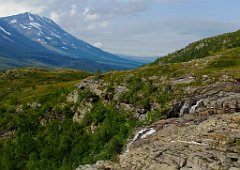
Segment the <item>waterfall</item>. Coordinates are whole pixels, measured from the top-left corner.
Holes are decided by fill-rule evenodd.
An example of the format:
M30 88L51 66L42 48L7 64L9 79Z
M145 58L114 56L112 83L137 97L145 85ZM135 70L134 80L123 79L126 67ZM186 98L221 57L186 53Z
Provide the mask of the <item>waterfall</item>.
M185 109L187 109L189 106L188 102L185 102L183 106L180 111L180 115L181 117L184 113Z
M129 152L129 150L132 144L139 139L141 139L145 138L150 135L156 132L157 131L153 128L151 127L149 128L150 127L143 129L137 132L134 137L127 145L126 150L125 152Z
M197 102L197 103L191 107L190 111L189 112L190 114L194 113L197 107L202 103L202 99L198 101Z

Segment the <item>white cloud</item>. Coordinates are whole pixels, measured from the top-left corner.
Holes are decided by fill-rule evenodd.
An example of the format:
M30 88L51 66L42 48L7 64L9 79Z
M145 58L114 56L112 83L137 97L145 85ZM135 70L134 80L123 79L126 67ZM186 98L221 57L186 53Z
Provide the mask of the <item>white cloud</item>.
M50 18L56 22L56 23L60 23L61 16L62 15L57 12L51 12L50 14Z
M92 29L96 28L96 24L91 24L87 26L88 31L89 30L93 30Z
M94 46L98 48L99 48L103 47L103 43L99 42L96 42L92 44Z
M89 11L89 7L86 7L83 12L83 15L87 15Z
M28 3L17 3L16 1L12 0L0 0L0 17L2 17L16 14L26 12L30 12L38 14L42 13L46 7L40 4L36 6L36 4Z
M88 21L92 21L96 20L100 18L100 15L95 13L96 14L86 14L85 16L85 20Z
M100 22L99 25L104 28L108 27L109 23L108 21L102 21L104 22Z
M75 3L74 6L73 4L70 12L70 16L74 16L77 12L77 5Z

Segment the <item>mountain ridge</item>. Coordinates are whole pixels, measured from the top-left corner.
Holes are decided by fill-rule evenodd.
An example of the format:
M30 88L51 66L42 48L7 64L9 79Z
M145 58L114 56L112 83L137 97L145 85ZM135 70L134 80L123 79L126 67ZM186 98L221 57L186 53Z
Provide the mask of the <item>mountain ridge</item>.
M51 19L26 12L11 16L1 18L21 33L30 39L50 50L63 55L75 58L85 58L95 62L100 63L98 64L104 63L104 65L108 65L113 68L127 69L141 65L135 62L125 59L121 58L117 56L106 52L91 45L87 43L82 40L76 38L65 31Z

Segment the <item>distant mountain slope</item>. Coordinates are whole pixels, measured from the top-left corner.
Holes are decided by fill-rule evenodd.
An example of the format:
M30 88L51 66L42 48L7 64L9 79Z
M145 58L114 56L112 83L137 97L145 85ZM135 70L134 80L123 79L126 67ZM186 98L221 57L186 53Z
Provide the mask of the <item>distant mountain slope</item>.
M85 70L94 72L98 68L104 71L114 69L114 66L109 66L92 61L85 58L73 58L50 50L44 47L36 42L29 39L25 36L20 33L14 28L10 25L4 21L0 19L0 69L4 69L20 67L33 66L41 66L50 68L61 67L71 68Z
M16 15L3 18L1 18L14 27L18 31L30 39L36 42L50 50L54 51L59 54L68 56L76 58L85 58L94 61L98 63L104 63L102 64L107 65L112 69L128 69L137 67L142 64L125 59L119 57L101 50L83 41L78 39L66 32L61 28L53 21L47 18L29 13L24 13ZM98 68L101 69L101 67Z
M119 56L126 59L136 61L136 62L146 64L156 61L157 58L158 60L159 56L135 56L123 54L116 54Z
M37 52L38 51L49 52L48 50L27 38L16 30L13 27L2 20L0 20L0 45L1 43L0 50L0 54L3 55L20 57L28 52L29 53Z
M226 49L238 47L240 47L240 31L236 31L236 32L229 33L209 38L204 39L190 44L186 47L164 57L159 59L157 62L171 63L184 62L189 61L193 59L203 58L213 54L216 52Z

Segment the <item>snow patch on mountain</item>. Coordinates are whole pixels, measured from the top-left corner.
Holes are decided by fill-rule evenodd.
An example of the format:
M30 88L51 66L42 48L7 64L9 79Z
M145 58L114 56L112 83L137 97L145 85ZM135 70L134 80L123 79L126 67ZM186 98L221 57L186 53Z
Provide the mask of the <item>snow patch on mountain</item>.
M51 32L51 35L60 39L61 39L61 36L58 35L53 32Z
M11 33L10 33L4 29L4 28L0 26L0 30L4 32L6 34L11 36Z
M3 35L3 39L4 38L14 43L15 43L15 41Z
M24 29L30 29L32 28L27 27L22 24L20 24L20 27Z
M34 19L29 12L28 15L30 21L34 21Z
M31 22L28 24L38 29L39 30L41 30L41 25L39 23L33 22Z
M14 24L18 22L16 21L18 20L14 19L9 22L12 24Z

